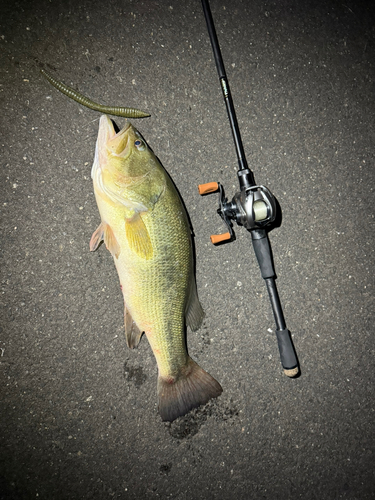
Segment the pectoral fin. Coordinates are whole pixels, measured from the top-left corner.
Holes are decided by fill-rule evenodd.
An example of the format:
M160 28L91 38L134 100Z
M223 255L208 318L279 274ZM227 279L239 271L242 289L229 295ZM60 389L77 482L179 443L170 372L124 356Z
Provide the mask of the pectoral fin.
M102 221L101 223L93 234L90 241L90 251L95 251L99 246L103 239L107 248L111 253L114 257L118 258L120 254L121 249L118 243L110 226L106 223Z
M142 332L138 328L125 304L124 314L125 332L127 344L130 349L137 347L139 343L142 336Z
M153 249L150 237L147 229L139 213L136 213L132 218L126 219L125 228L126 235L129 246L131 250L141 257L147 260L151 258L153 254Z

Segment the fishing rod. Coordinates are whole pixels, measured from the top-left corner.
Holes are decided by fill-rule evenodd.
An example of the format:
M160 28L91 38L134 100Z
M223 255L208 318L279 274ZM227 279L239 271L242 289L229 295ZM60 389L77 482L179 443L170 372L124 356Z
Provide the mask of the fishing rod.
M299 374L299 366L289 330L287 328L276 284L276 278L271 249L267 233L272 227L272 223L276 220L277 210L276 199L266 186L256 184L253 173L250 169L247 162L227 77L208 0L201 0L213 51L221 87L233 136L239 167L237 174L241 191L236 193L231 201L226 198L223 186L218 181L199 185L199 193L203 195L219 191L219 207L217 211L228 228L228 232L218 235L212 235L211 240L213 244L233 241L235 237L232 226L232 220L244 227L250 232L254 251L258 261L262 277L265 281L271 304L276 325L276 334L280 355L281 363L287 376L294 377Z

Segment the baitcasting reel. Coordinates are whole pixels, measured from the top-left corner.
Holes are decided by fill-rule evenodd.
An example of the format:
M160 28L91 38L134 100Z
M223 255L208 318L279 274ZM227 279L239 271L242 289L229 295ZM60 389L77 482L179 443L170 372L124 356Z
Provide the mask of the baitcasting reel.
M231 241L235 239L231 221L232 220L236 221L238 225L244 226L247 230L251 231L255 229L263 229L273 223L276 217L276 203L274 197L267 187L259 185L243 187L241 191L237 192L230 202L226 199L223 186L218 182L205 183L198 186L199 193L202 195L212 193L219 190L219 207L217 211L227 226L228 232L217 235L211 235L211 240L213 244L217 244L227 241Z

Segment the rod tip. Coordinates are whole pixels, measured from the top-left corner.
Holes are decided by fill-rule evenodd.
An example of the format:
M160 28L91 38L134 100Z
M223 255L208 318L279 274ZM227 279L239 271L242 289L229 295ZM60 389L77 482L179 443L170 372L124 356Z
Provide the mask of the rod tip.
M299 371L298 365L297 367L290 369L284 369L284 374L289 377L292 378L298 375Z

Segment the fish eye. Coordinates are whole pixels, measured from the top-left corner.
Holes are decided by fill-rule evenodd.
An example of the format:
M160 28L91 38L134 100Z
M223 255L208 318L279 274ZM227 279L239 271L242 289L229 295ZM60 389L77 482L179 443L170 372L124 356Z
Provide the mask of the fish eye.
M137 148L139 151L143 151L145 148L144 143L140 140L136 140L134 143L134 144Z

